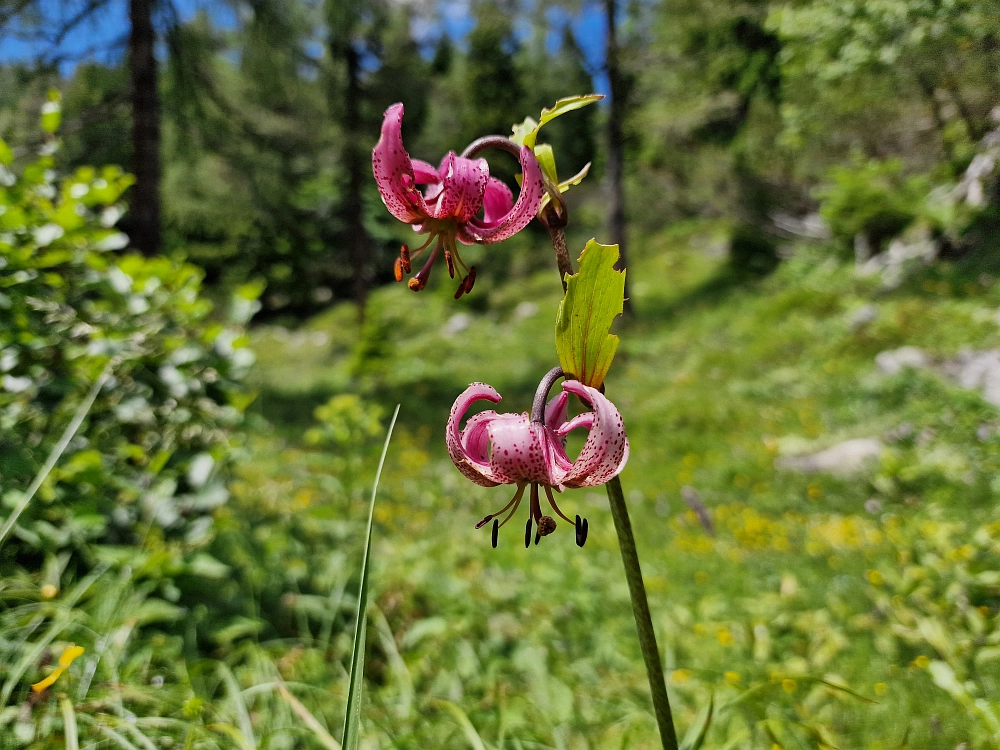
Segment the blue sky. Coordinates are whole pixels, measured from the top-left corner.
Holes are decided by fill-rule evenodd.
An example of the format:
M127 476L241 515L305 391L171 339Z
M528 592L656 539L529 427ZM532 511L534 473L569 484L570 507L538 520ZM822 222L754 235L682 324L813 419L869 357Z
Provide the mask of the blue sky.
M123 44L128 30L127 0L116 0L91 17L64 38L56 49L62 72L69 75L78 61L88 59L109 63L119 60L124 50ZM563 25L569 23L591 69L598 70L603 62L605 27L602 9L596 2L588 2L575 18L555 8L548 14L553 27L546 41L550 52L556 52L561 42ZM234 28L237 19L225 4L216 0L172 0L182 20L188 20L203 8L210 13L215 24L223 28ZM441 5L444 17L444 32L460 45L474 25L466 0L449 0ZM52 54L52 43L23 40L6 35L0 38L0 62L31 59L41 54ZM58 27L58 19L71 17L84 4L84 0L43 0L42 7L53 28ZM595 88L602 93L607 93L607 82L602 74L595 77ZM436 36L441 29L422 24L420 33Z

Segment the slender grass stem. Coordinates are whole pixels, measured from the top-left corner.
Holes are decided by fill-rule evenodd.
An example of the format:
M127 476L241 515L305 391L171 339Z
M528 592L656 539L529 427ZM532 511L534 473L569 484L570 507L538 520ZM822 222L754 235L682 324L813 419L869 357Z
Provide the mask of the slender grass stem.
M0 530L0 545L1 545L50 473L70 442L76 434L90 410L99 392L111 375L112 365L109 363L93 385L84 400L78 408L74 416L22 498L8 517Z
M605 485L617 534L641 649L647 673L656 718L664 750L678 750L678 744L666 687L662 664L657 645L633 534L620 480L616 476Z

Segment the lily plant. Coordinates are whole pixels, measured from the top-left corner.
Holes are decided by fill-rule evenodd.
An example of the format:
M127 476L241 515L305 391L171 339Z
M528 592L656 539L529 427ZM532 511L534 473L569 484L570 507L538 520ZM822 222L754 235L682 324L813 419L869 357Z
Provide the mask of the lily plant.
M540 128L555 118L603 98L591 95L560 100L537 120L529 118L513 126L513 136L486 136L471 143L460 155L449 151L438 168L409 157L401 140L402 103L386 110L380 139L373 153L373 169L382 198L389 212L428 238L412 253L405 244L394 268L397 281L411 271L411 261L424 251L429 255L422 269L407 282L414 291L425 288L434 260L443 252L450 276L460 276L456 298L472 290L476 267L467 268L458 255L458 244L492 244L507 239L526 227L535 216L550 232L564 295L556 317L556 350L560 365L551 369L540 381L530 413L479 412L460 425L470 407L478 401L501 402L501 396L490 384L472 383L455 401L447 424L446 443L452 462L467 479L481 486L515 485L514 496L498 511L488 514L476 525L479 529L492 521L492 546L497 547L499 529L513 518L527 492L530 501L524 539L526 547L557 530L557 520L542 512L541 493L556 516L575 527L577 545L584 546L590 524L578 515L572 521L561 509L554 496L572 488L606 486L659 729L664 750L679 749L629 515L619 476L629 457L629 445L622 416L604 392L604 382L620 342L609 330L623 310L625 272L613 268L619 257L618 248L590 241L578 258L579 270L574 274L564 233L569 213L561 194L586 177L587 168L568 180L559 181L551 146L538 142ZM518 158L522 169L518 201L504 184L490 175L486 161L476 156L488 147L504 150ZM574 461L566 452L566 437L577 428L589 431L583 447ZM568 420L569 397L576 396L589 410ZM563 378L562 391L549 401L549 392L558 379ZM703 738L712 714L710 706L702 727L694 733Z

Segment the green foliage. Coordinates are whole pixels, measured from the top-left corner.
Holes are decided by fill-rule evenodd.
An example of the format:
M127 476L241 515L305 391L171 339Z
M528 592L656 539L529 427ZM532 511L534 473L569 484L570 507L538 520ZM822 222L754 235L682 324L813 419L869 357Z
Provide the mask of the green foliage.
M615 265L619 258L618 247L602 245L591 239L580 255L578 272L567 277L567 292L559 307L556 320L556 347L563 370L591 388L600 388L613 360L620 341L619 337L609 333L613 322L623 311L625 272L616 270Z
M729 257L730 265L737 274L746 276L764 275L774 270L778 263L777 249L775 239L764 232L757 225L742 223L734 227L731 233L729 244Z
M816 192L821 201L821 213L835 235L847 245L859 234L865 237L874 253L882 250L888 240L901 233L921 213L921 204L928 191L927 178L903 176L903 162L894 159L884 161L870 160L851 166L843 166L832 169L830 175L832 184Z
M476 25L469 37L469 51L464 72L464 85L466 104L462 109L463 142L470 142L481 135L506 133L510 127L511 113L517 111L523 93L515 65L514 54L517 45L510 16L502 11L497 3L490 0L475 6Z
M118 168L80 168L66 177L57 177L57 140L48 138L36 160L6 174L0 193L0 388L0 472L4 480L3 502L9 510L16 504L86 394L107 366L111 377L61 461L49 475L2 550L4 575L45 562L47 582L55 587L101 561L128 563L152 577L175 576L185 571L193 553L212 537L212 511L226 500L223 472L230 433L239 420L244 398L236 383L253 359L239 331L209 320L210 304L200 296L198 269L162 258L150 259L118 252L128 241L114 226L125 209L120 197L132 180Z

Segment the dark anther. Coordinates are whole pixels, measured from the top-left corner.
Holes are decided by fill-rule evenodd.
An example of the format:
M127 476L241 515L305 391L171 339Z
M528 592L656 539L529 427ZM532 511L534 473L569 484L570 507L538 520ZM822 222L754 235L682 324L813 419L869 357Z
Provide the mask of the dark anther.
M492 546L494 549L497 547L498 541L499 521L496 519L494 519L492 530Z
M546 536L554 532L557 526L556 522L552 517L544 516L538 520L538 534L541 536Z
M525 546L527 549L530 545L531 540L532 524L532 519L529 517L526 524L525 535Z
M540 542L541 535L537 530L534 539L534 544L536 545Z
M408 246L404 244L401 248L400 255L400 261L403 272L407 273L411 273L411 264Z
M483 519L479 522L477 524L475 528L480 529L481 528L494 518L492 515L488 515Z
M454 278L455 274L455 267L453 258L451 253L448 249L444 251L444 256L450 278Z
M458 286L456 290L454 295L454 299L459 299L465 293L466 289L465 279L463 279Z
M467 277L464 286L465 293L471 293L473 287L475 282L476 276L476 266L471 266Z
M403 275L403 265L401 259L397 258L394 264L394 277L397 282L402 281Z
M581 519L581 515L576 515L576 542L578 546L582 548L585 544L588 535L589 525L587 519Z

